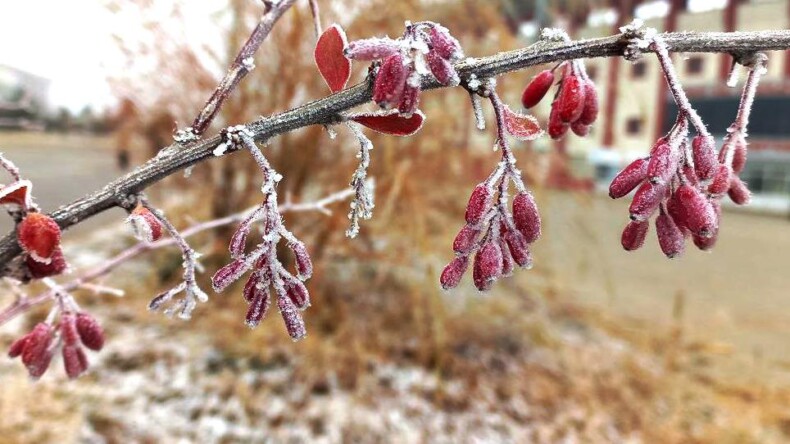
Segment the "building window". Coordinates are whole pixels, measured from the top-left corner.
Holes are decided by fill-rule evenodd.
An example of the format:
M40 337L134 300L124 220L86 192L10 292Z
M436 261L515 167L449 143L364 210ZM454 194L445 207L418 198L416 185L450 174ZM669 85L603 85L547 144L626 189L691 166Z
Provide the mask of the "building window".
M640 78L644 77L647 71L647 66L645 62L643 61L639 61L639 62L632 64L632 77L635 78Z
M698 74L702 73L704 65L704 59L700 56L693 56L687 60L686 65L686 74Z
M639 135L642 131L643 119L634 117L636 118L629 118L626 123L626 130L627 134L632 135Z

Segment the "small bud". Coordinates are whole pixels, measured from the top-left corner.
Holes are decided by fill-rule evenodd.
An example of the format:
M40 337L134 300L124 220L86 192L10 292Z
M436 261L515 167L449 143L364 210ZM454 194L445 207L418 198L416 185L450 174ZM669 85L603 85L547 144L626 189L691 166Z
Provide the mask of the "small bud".
M658 207L659 204L664 197L667 189L665 184L652 184L649 182L644 182L637 190L629 207L630 218L634 221L643 221L649 218Z
M732 159L732 168L735 174L740 174L743 170L746 164L747 158L747 148L745 139L739 135L733 143L732 148L734 151Z
M649 223L646 219L641 221L632 221L627 224L621 235L621 244L626 251L632 251L640 248L643 246L649 227Z
M28 339L21 355L22 361L26 366L31 377L38 378L45 373L51 361L52 355L50 348L52 340L52 327L48 324L42 322L36 325L32 331L27 335Z
M407 83L398 106L398 112L407 117L412 116L418 108L421 90L419 85L413 86Z
M288 333L293 340L296 341L306 336L306 332L304 322L301 315L290 298L284 295L278 295L278 307L285 324Z
M550 113L547 131L550 137L554 140L558 140L562 138L567 132L569 128L569 124L565 122L559 117L559 113L557 105L557 100L552 105Z
M715 211L709 200L705 198L699 190L688 185L682 185L675 191L681 211L685 218L685 224L693 234L704 237L709 237L718 228L717 217Z
M459 84L460 80L456 71L452 64L447 60L443 58L435 51L430 51L426 54L425 59L432 74L441 85L448 86L455 86Z
M76 323L76 318L74 314L70 312L64 312L61 316L60 323L60 327L61 337L65 345L76 345L78 342L79 336L77 332Z
M367 61L371 61L387 57L399 52L400 48L398 42L392 39L387 37L383 38L371 38L354 41L349 43L344 50L345 57L354 60Z
M585 100L582 112L577 122L588 126L593 124L597 118L599 107L597 93L595 86L590 80L584 81Z
M505 238L510 254L518 266L527 269L532 268L532 259L528 243L522 234L517 231L509 231L505 234Z
M722 164L717 167L712 183L709 186L707 191L711 194L716 195L722 195L729 189L732 175L732 171L729 166Z
M449 264L446 265L441 274L440 281L441 286L445 291L456 287L467 270L468 264L468 256L458 256L452 260Z
M444 59L454 62L463 58L463 52L459 42L450 34L448 29L440 25L436 25L431 28L429 32L429 38L432 49L438 53Z
M143 242L154 242L161 238L162 234L162 227L160 222L150 210L142 206L137 206L127 218L127 223L131 226L134 237Z
M533 196L528 191L515 196L513 200L513 220L515 225L519 232L523 235L526 242L530 244L536 241L541 236L541 221L537 206Z
M715 142L712 136L704 137L706 136L698 135L692 139L692 150L694 165L697 177L701 180L707 180L711 178L715 172L719 162L717 161L715 151Z
M558 109L558 116L563 122L570 123L574 122L579 119L584 108L585 100L585 90L578 76L571 74L565 76L562 81L559 94L555 105Z
M83 351L80 347L71 345L64 345L62 349L62 357L66 374L70 379L74 379L78 377L87 370L88 366L87 359Z
M650 159L648 163L647 171L647 175L652 184L662 184L668 182L671 177L676 173L679 159L679 150L673 149L669 143L660 143L651 150Z
M254 297L249 301L250 303L245 318L245 323L248 327L253 328L257 327L268 312L271 304L271 297L268 288L261 289L255 293Z
M399 104L405 87L406 81L410 72L404 64L403 56L398 53L385 58L376 76L373 91L373 101L381 107L387 108L393 105Z
M57 223L49 216L39 213L28 213L26 217L20 222L17 228L17 236L20 246L36 261L47 264L51 262L51 258L60 245L61 231Z
M298 309L303 310L309 307L310 303L308 290L304 284L297 279L285 281L285 288L288 296L293 302Z
M486 291L491 288L494 281L499 277L502 270L503 264L502 252L496 243L489 241L482 246L475 256L473 271L473 276L475 285L479 291Z
M506 242L504 238L500 238L499 243L499 248L501 253L502 259L502 268L500 272L500 275L505 277L512 276L514 268L514 260L510 253Z
M585 137L589 134L591 127L580 122L581 121L577 121L569 125L574 134L580 137Z
M730 187L728 191L728 195L733 202L739 205L746 205L750 203L751 197L751 193L746 185L737 175L733 174L731 180Z
M546 70L542 71L533 78L523 91L521 100L523 107L528 109L533 107L539 103L547 93L551 87L554 81L554 75L553 70Z
M668 258L672 258L680 256L684 250L685 242L685 237L681 229L677 225L670 215L669 215L662 208L655 222L657 235L660 247L662 251Z
M242 257L235 260L221 268L212 276L212 284L213 288L217 293L221 292L231 284L242 276L251 267L247 262L246 258Z
M471 195L465 213L465 219L468 224L473 225L479 224L489 207L492 191L485 183L481 183L476 186Z
M313 265L309 253L308 253L304 244L300 242L289 245L295 257L295 260L297 275L303 281L308 279L312 276L313 270Z
M105 335L101 325L97 322L95 318L88 314L83 312L78 314L76 320L76 328L82 343L88 348L94 351L98 351L102 349L105 341Z
M633 161L615 176L609 187L609 194L611 198L616 199L624 196L628 194L647 178L647 171L649 162L649 158L641 158Z
M453 242L453 249L455 253L463 255L467 254L474 248L476 239L480 231L469 224L463 226L456 236Z
M36 279L58 275L64 272L68 267L67 263L60 247L59 247L53 252L49 263L43 263L35 260L29 255L25 260L25 264L27 265L31 278Z

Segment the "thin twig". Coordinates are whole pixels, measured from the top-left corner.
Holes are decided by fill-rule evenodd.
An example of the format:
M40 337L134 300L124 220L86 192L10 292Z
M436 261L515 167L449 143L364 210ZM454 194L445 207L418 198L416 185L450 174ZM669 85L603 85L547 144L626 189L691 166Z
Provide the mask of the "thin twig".
M159 155L96 192L58 209L50 215L63 228L67 228L108 209L121 206L133 195L183 169L216 156L213 151L223 140L219 135L184 146L175 144L161 151ZM474 75L478 78L487 78L541 64L584 58L621 56L629 44L629 39L617 35L612 37L566 42L543 42L516 50L481 58L468 58L454 65L462 79L467 79ZM269 117L265 117L246 125L258 141L266 140L278 135L311 125L338 123L340 113L371 101L372 85L367 81L326 97ZM661 34L669 52L745 53L759 51L790 49L790 29L752 32L686 32ZM18 275L20 263L11 261L22 252L13 233L9 233L0 242L0 276ZM442 87L432 79L425 79L420 87L424 90ZM234 147L222 155L239 150Z

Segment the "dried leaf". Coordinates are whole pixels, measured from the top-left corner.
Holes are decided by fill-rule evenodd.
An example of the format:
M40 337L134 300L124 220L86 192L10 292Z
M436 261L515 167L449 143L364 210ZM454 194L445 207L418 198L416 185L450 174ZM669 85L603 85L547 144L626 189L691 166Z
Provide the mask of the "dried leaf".
M533 140L543 134L538 122L534 116L521 114L513 112L508 106L504 106L504 121L507 132L513 136L521 140Z

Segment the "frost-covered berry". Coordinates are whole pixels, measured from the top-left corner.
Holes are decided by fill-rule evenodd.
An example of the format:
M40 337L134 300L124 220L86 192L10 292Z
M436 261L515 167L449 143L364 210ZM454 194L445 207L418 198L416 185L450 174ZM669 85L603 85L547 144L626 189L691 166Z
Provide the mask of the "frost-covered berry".
M681 255L684 249L685 243L685 237L681 229L675 222L670 215L661 208L659 215L656 219L655 224L659 245L663 253L669 258L673 258Z
M502 268L500 272L500 276L507 277L512 276L514 268L514 260L509 251L507 244L504 239L500 237L499 242L499 248L501 253L502 259Z
M296 268L299 279L306 280L312 276L313 270L313 265L309 254L304 244L300 242L296 243L293 243L289 245L295 257Z
M722 195L729 189L732 175L733 176L731 168L727 165L721 163L717 168L712 181L708 188L708 193L715 195Z
M468 224L465 224L455 237L453 243L453 250L458 254L464 255L469 253L475 246L477 237L480 232L480 230Z
M60 245L61 231L57 223L49 216L36 212L32 212L27 214L17 227L17 238L20 245L24 251L30 255L35 261L47 264L51 262L51 258Z
M640 248L643 246L649 227L649 223L646 219L642 221L632 221L627 224L622 233L621 238L621 244L626 251L632 251Z
M541 221L536 202L530 192L523 192L515 196L513 200L513 220L517 229L524 237L525 241L529 244L533 243L540 237L541 231Z
M245 318L245 323L248 327L253 328L260 324L261 321L268 311L271 304L271 298L268 289L263 289L254 293L254 297L248 301L250 302Z
M371 38L358 40L350 42L344 50L344 55L350 59L364 61L370 61L384 58L395 54L400 51L400 46L398 42L392 39L386 37L384 38Z
M674 150L669 143L659 143L652 149L647 169L647 175L651 183L658 184L666 183L676 173L679 159L678 150Z
M380 106L386 108L399 104L409 75L410 71L404 63L404 57L399 53L397 53L384 59L384 60L376 76L373 91L373 101Z
M64 345L62 349L62 358L64 365L65 372L70 379L75 379L86 371L88 367L88 362L84 352L80 346Z
M751 193L746 185L738 176L733 174L732 179L731 177L730 187L728 191L728 195L733 202L739 205L746 205L750 202L751 198Z
M429 38L432 49L443 58L452 62L460 60L463 56L463 52L460 44L457 39L454 38L446 28L440 25L433 25L429 31Z
M570 123L574 122L579 119L584 108L585 102L585 89L580 78L573 74L564 76L562 81L559 94L554 105L558 108L558 116L563 122Z
M502 253L498 244L492 241L487 241L480 249L475 256L473 270L473 278L476 288L480 291L486 291L491 288L492 284L501 274L503 262Z
M584 137L588 135L591 129L590 125L585 124L580 121L576 121L571 124L570 127L573 133L580 137Z
M212 277L212 284L213 288L217 293L221 292L232 283L240 278L250 267L250 265L245 258L239 258L220 268Z
M628 194L647 178L647 170L649 162L649 158L641 158L635 160L628 165L614 177L609 187L609 196L614 199L622 197Z
M405 117L410 117L417 111L419 104L421 89L419 85L413 86L407 80L398 108L398 112Z
M717 161L715 151L715 142L712 136L697 135L692 140L692 150L694 165L697 176L700 180L706 180L711 178L715 172L719 162Z
M425 58L432 74L441 85L448 86L456 86L460 81L458 75L454 67L449 61L442 57L435 51L429 51Z
M630 218L635 221L643 221L649 218L658 207L666 192L666 185L662 184L652 184L649 182L644 182L637 190L629 207Z
M32 331L26 335L26 340L20 354L23 363L27 368L30 376L37 379L45 373L51 361L52 355L51 345L53 337L53 329L51 325L42 322L36 325Z
M703 237L709 237L718 227L717 216L713 207L708 199L697 189L688 185L682 185L675 191L681 211L684 215L686 227L695 235Z
M578 123L589 126L593 124L597 118L599 108L597 92L593 83L588 80L583 81L584 89L584 99L585 99L582 112L578 119Z
M568 123L563 121L559 116L559 111L555 105L557 101L555 101L550 112L547 131L549 135L552 139L557 140L561 139L567 132L570 126Z
M509 230L505 235L505 240L507 244L509 251L515 262L520 267L530 269L533 263L531 254L528 243L522 234L517 231Z
M295 341L299 340L306 336L306 331L304 321L296 306L294 304L289 296L278 294L278 308L282 317L288 333L291 338Z
M479 224L489 207L492 194L492 191L488 185L484 183L481 183L476 186L471 195L465 213L465 219L468 224L473 225Z
M545 96L553 84L555 77L553 71L547 69L537 74L530 82L523 91L521 100L523 107L528 109L533 107L539 103Z
M87 313L82 312L77 314L76 321L76 329L83 345L94 351L102 350L105 340L104 332L97 320Z
M465 273L468 267L468 256L458 256L445 266L440 277L440 282L441 286L445 291L456 287Z

